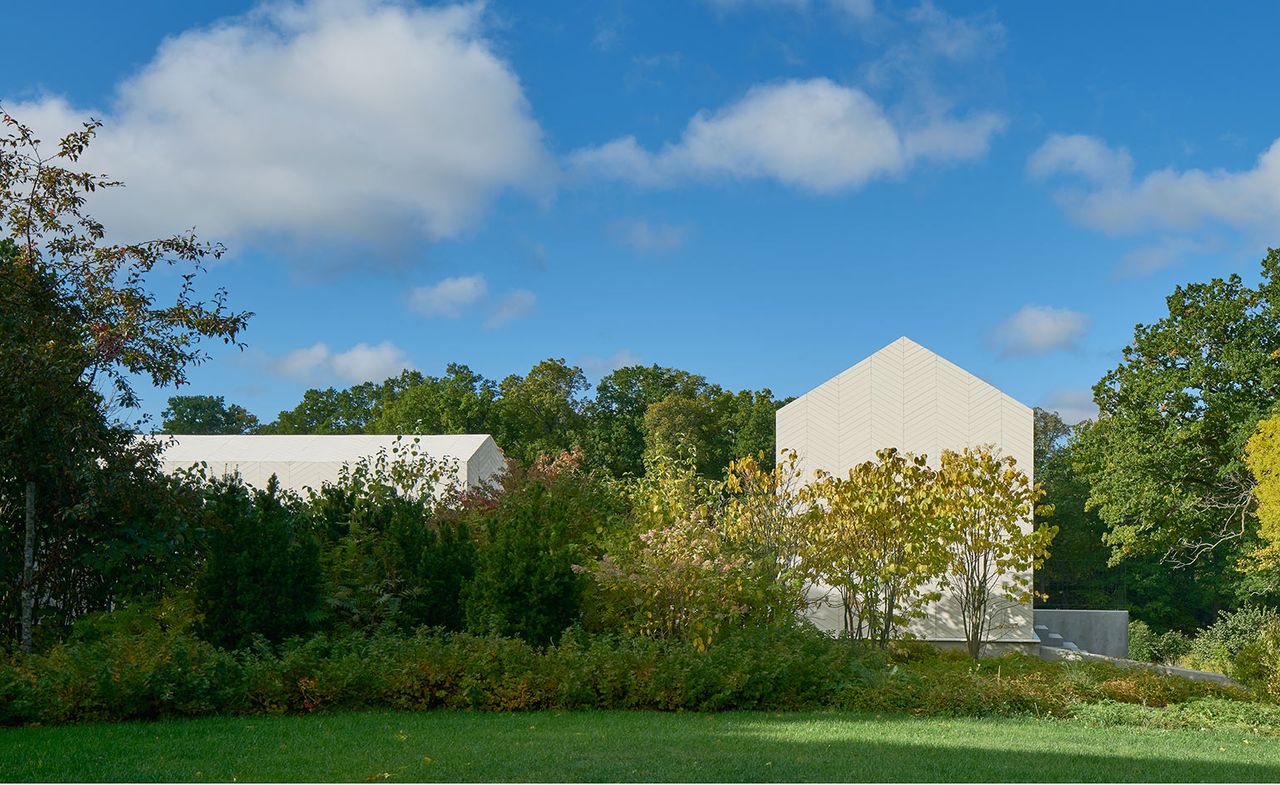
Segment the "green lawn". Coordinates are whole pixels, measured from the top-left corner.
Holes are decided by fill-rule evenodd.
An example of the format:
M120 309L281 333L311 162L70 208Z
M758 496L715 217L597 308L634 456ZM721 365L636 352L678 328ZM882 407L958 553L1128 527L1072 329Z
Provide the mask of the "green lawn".
M221 780L869 780L1280 781L1280 739L1239 732L1092 727L1073 720L998 719L921 719L902 716L736 713L718 715L611 712L500 714L437 711L421 713L369 712L274 718L230 718L0 730L0 778L7 780Z

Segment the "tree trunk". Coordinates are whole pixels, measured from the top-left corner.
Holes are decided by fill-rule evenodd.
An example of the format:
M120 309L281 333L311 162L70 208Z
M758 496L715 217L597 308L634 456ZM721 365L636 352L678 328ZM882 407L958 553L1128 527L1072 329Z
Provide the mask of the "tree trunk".
M32 632L34 597L33 582L35 527L35 500L36 488L35 481L30 479L26 482L25 495L25 515L21 604L21 649L24 654L30 654L32 650Z

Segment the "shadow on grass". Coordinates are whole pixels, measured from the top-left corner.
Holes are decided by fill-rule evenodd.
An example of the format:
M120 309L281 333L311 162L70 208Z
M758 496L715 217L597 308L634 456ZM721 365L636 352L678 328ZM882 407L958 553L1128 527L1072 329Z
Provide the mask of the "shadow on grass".
M1072 721L928 719L856 715L727 713L718 715L605 712L491 714L441 711L421 713L367 712L283 718L233 718L0 730L0 778L7 780L219 780L700 781L1280 781L1280 739L1222 731L1166 731L1089 727Z

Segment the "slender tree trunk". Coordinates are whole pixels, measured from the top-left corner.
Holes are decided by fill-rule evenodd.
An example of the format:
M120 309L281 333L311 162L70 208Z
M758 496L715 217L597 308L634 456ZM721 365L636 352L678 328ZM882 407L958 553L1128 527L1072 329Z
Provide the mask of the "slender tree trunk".
M25 492L25 515L21 604L21 649L24 654L30 654L32 650L32 629L34 600L33 579L35 528L35 502L36 486L34 480L29 479L26 483Z

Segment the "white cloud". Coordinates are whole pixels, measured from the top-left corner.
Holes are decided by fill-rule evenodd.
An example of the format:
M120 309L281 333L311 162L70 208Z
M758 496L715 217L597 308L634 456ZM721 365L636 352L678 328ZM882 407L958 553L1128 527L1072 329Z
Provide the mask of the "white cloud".
M576 171L600 177L626 180L643 185L660 185L688 179L743 178L773 179L804 190L823 193L856 189L873 179L898 175L920 160L948 161L985 155L991 136L1004 127L1003 119L989 113L962 120L944 119L898 128L879 104L858 88L842 86L824 78L756 86L737 102L712 113L701 112L690 120L680 140L653 153L644 149L630 136L575 152L570 160Z
M1038 176L1073 175L1084 180L1091 187L1059 191L1056 197L1071 217L1088 226L1113 234L1129 234L1151 231L1188 232L1214 223L1249 232L1270 233L1280 221L1280 138L1259 156L1253 168L1239 171L1165 168L1135 180L1127 151L1110 147L1098 138L1078 135L1073 137L1053 136L1031 157L1031 172Z
M1079 134L1069 135L1053 134L1031 156L1028 163L1028 170L1034 177L1041 178L1064 173L1076 175L1091 183L1099 185L1128 181L1132 175L1133 163L1130 153L1124 149L1112 149L1095 137Z
M359 382L384 379L397 374L403 369L413 368L402 349L386 341L374 346L365 343L360 343L345 352L332 356L332 366L335 373L348 381Z
M128 187L97 196L92 206L95 216L132 240L195 226L203 236L219 239L266 237L319 244L327 239L383 240L395 236L446 238L475 225L497 195L508 188L540 193L548 187L554 171L517 76L485 37L482 4L428 8L374 0L314 0L310 2L269 4L247 14L166 39L149 63L119 86L106 112L73 107L57 96L30 103L6 102L8 111L50 139L76 127L90 113L106 122L83 163L128 183Z
M323 343L317 343L312 346L293 350L282 357L269 363L272 370L283 376L300 379L308 379L315 378L328 363L330 359L330 353L328 347Z
M990 14L982 14L972 17L951 16L926 0L907 14L907 19L917 25L919 30L917 48L928 54L953 62L964 61L990 54L1004 46L1005 28Z
M628 349L622 349L606 357L592 356L584 356L581 361L584 371L591 376L604 376L618 369L642 364L642 360Z
M1044 397L1040 408L1057 413L1068 425L1074 425L1086 419L1096 419L1098 412L1091 390L1079 389L1062 389L1051 392Z
M322 381L335 378L354 383L369 381L378 381L398 374L401 370L414 368L403 350L388 341L375 345L361 342L346 351L334 354L324 342L291 351L280 358L267 361L268 368L276 374L306 382Z
M679 249L684 243L689 231L684 227L659 222L655 223L641 220L621 223L615 226L615 233L620 243L638 253L666 253Z
M488 291L484 276L477 275L473 276L446 278L431 286L417 287L411 290L409 297L409 308L424 316L439 316L454 318L460 317L467 308L484 298Z
M1089 319L1085 314L1073 310L1043 306L1028 306L1022 308L994 329L990 336L991 342L1002 356L1016 356L1042 354L1054 351L1075 348L1088 327Z
M530 314L536 306L536 297L534 293L527 290L517 289L506 295L486 321L485 326L490 329L495 329Z

